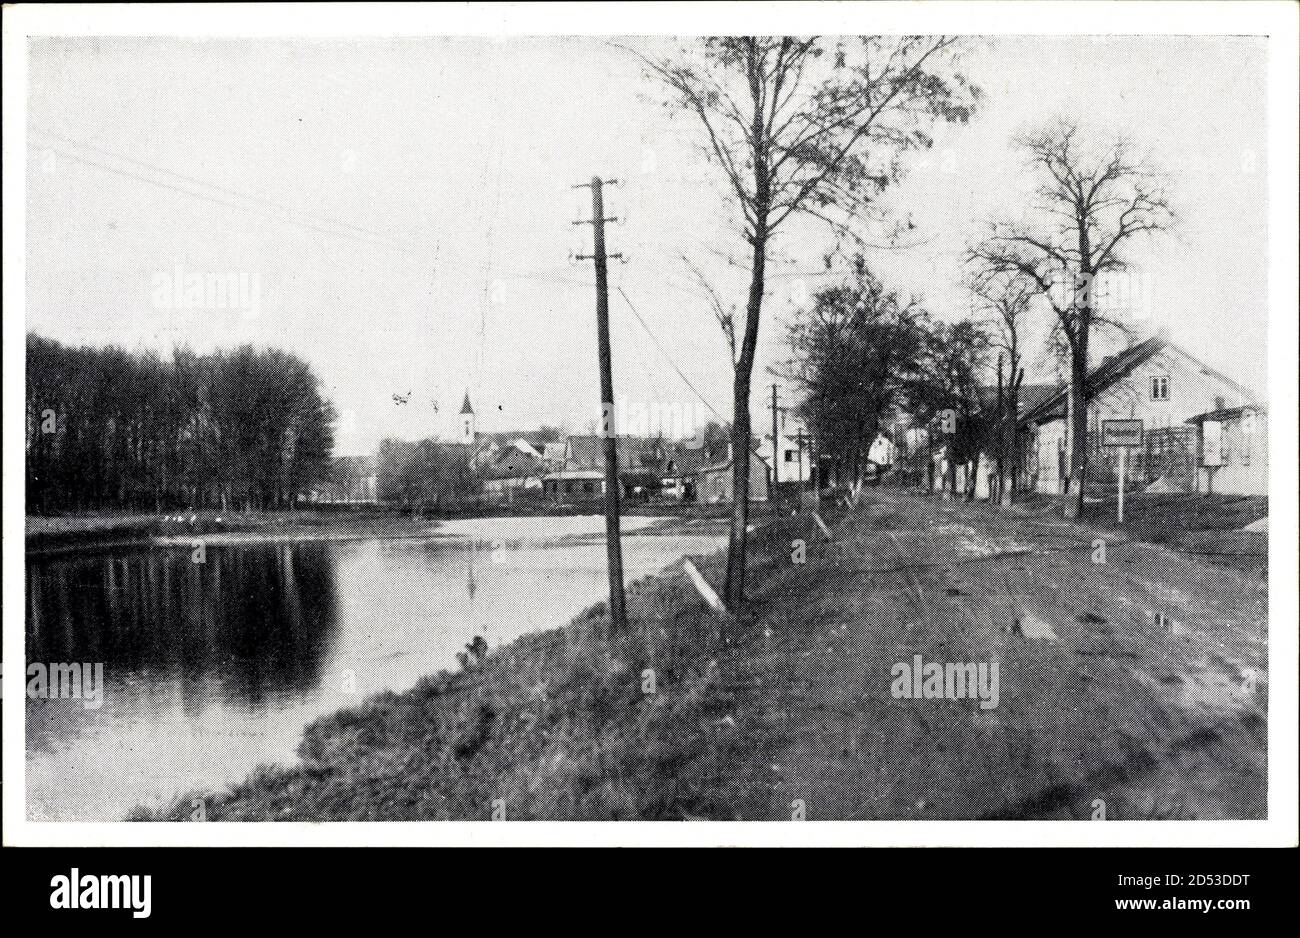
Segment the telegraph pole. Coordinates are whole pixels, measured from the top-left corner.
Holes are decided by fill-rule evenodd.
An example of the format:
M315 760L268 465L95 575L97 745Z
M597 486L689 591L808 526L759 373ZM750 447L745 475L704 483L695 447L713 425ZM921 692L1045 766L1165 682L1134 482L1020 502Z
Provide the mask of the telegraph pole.
M779 490L779 449L777 403L777 383L772 383L771 388L771 405L773 448L773 500Z
M592 191L592 219L573 224L592 223L594 235L594 254L577 256L581 260L594 259L596 283L596 315L602 406L602 432L604 448L604 474L608 582L612 633L620 633L626 630L626 617L622 565L616 434L608 308L607 259L604 235L605 222L617 220L603 216L602 180L596 176L588 183L580 184L574 188L590 187ZM621 259L621 254L607 255Z

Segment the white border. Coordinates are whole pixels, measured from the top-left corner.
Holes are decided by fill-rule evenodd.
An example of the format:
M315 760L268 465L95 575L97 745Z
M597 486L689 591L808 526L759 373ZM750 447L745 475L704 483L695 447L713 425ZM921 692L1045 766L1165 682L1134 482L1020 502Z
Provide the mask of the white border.
M25 820L24 706L3 707L4 845L90 846L103 845L468 845L1175 846L1295 846L1297 842L1297 509L1297 204L1297 6L1280 2L1019 2L475 4L210 4L5 6L3 13L4 194L3 443L3 558L4 660L24 661L24 422L12 418L24 396L25 299L26 41L28 36L73 35L338 38L454 34L473 35L799 33L943 33L1005 35L1169 34L1269 36L1269 387L1271 438L1269 769L1267 821L1191 822L721 822L708 824L587 822L248 824L41 823Z

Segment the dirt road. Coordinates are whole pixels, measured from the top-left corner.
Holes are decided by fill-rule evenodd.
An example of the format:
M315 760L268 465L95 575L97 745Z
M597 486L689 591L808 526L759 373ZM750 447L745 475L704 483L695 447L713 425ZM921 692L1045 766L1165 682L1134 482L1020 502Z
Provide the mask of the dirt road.
M789 745L772 766L768 818L784 819L801 810L808 820L893 818L1124 819L1264 818L1266 811L1267 586L1262 576L1210 564L1200 558L1145 544L1108 539L1091 530L1040 516L878 490L856 512L827 512L834 538L829 543L809 518L806 562L775 572L756 595L784 626L774 627L769 662L777 662L770 716ZM919 664L997 666L997 698L913 695L922 685L898 678Z

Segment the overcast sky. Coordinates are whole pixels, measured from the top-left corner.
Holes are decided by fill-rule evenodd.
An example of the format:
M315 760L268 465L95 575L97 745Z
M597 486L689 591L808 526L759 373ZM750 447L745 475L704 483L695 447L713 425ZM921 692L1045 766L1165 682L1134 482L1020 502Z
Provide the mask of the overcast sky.
M27 328L63 342L204 351L245 342L285 347L310 361L342 416L337 452L370 453L382 437L446 434L468 387L484 430L529 428L545 422L585 430L599 402L590 265L568 263L570 251L589 251L587 191L570 188L596 173L625 183L607 193L607 211L626 220L608 231L609 248L628 256L610 272L650 329L646 330L617 291L611 298L616 393L636 406L710 417L673 363L717 411L730 411L730 372L722 334L678 258L691 254L739 301L739 283L704 251L733 246L716 180L695 156L698 125L669 113L630 55L602 39L406 39L339 42L118 39L33 40L30 59ZM1265 41L1245 38L1005 38L972 40L963 69L986 94L970 125L943 128L931 153L909 157L907 178L888 195L890 208L913 219L915 247L874 251L867 260L893 289L922 295L937 316L959 318L970 306L959 285L961 248L985 218L1015 212L1027 185L1021 157L1008 146L1014 133L1066 114L1099 133L1123 133L1171 176L1177 232L1131 254L1151 317L1195 354L1263 393L1266 388L1267 209ZM828 242L823 231L802 226L789 229L768 297L755 385L781 350L782 320L825 276L811 277ZM157 290L179 274L243 277L242 310L169 308Z

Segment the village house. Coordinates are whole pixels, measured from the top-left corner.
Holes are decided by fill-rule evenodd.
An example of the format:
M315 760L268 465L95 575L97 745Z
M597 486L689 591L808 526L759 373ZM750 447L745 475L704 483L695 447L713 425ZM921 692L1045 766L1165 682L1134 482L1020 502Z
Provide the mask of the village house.
M698 501L705 503L732 502L734 495L732 445L727 443L726 458L702 467L697 476L696 494ZM749 464L749 501L764 501L768 500L772 469L755 446Z
M774 467L774 479L783 485L802 482L809 483L812 479L812 459L811 438L805 423L790 408L778 407L777 412L777 433L775 446L770 428L762 437L762 450L766 464ZM762 424L755 423L755 430Z
M1102 420L1141 419L1144 445L1129 454L1128 471L1131 484L1187 491L1198 488L1197 427L1188 423L1194 416L1259 404L1254 392L1196 358L1160 333L1106 358L1088 375L1088 414L1089 482L1114 483L1118 454L1100 445ZM1030 487L1049 494L1063 494L1068 488L1068 390L1063 384L1024 414L1019 427L1023 463Z
M494 447L494 460L478 469L482 474L484 492L488 497L497 500L513 501L517 495L529 492L541 493L543 486L542 479L546 468L539 453L525 440L520 438L503 446Z
M671 445L661 476L661 494L665 498L681 501L694 501L697 497L701 471L712 462L708 444L693 445L689 442Z
M484 493L490 500L511 502L521 494L532 493L542 494L544 476L551 468L558 468L563 461L563 443L546 441L541 433L512 431L488 433L478 432L475 414L467 391L458 418L458 440L446 446L464 449L469 467L482 479Z
M577 435L566 438L562 468L544 474L542 479L545 498L561 501L572 499L578 500L604 496L604 439L596 435ZM666 459L666 445L662 440L619 435L616 441L619 481L625 498L647 498L659 494L662 483L661 468Z

